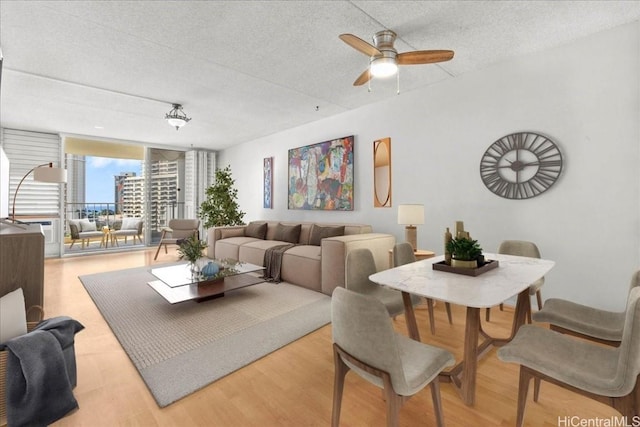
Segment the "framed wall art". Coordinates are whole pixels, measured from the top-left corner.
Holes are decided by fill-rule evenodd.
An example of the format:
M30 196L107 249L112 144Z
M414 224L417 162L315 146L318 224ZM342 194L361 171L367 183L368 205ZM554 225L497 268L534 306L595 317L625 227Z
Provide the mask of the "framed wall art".
M269 157L263 159L263 180L264 184L263 189L263 208L273 209L272 195L273 189L273 157Z
M296 148L288 150L288 208L299 210L331 210L348 211L353 210L354 178L354 135Z

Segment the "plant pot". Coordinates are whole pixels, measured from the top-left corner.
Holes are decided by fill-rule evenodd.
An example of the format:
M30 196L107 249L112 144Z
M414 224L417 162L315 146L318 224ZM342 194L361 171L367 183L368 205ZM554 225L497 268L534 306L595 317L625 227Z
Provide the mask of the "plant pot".
M463 260L459 260L455 258L451 260L451 265L452 267L465 268L477 268L477 261L475 260L469 261Z

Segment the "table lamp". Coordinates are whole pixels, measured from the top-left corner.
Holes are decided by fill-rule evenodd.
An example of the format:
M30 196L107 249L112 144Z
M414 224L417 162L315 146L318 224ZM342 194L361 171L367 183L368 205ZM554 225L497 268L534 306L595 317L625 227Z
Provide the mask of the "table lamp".
M424 224L424 205L420 204L402 204L398 206L398 224L406 225L405 230L405 240L410 243L415 251L417 250L417 227L414 225Z
M65 183L67 180L67 173L66 169L55 167L54 168L52 163L44 163L33 168L26 173L21 180L16 188L14 195L12 209L12 214L11 218L12 222L16 223L15 214L16 198L21 185L28 175L34 172L34 181L49 183Z

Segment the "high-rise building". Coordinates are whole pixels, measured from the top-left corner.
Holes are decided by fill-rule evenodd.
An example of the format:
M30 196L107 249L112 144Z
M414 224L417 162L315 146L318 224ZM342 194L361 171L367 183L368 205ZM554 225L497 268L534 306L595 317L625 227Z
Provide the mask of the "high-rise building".
M116 214L122 214L125 201L125 194L124 192L125 182L127 178L135 177L137 173L133 172L122 172L118 175L114 175L114 200L116 208L115 211Z

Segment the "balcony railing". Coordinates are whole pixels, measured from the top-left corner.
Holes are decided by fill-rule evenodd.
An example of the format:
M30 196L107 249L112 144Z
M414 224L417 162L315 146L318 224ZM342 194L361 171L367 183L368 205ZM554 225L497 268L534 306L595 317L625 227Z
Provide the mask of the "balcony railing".
M176 218L184 218L184 202L150 202L149 214L145 215L145 207L143 203L128 202L122 203L102 202L94 203L66 203L65 208L65 254L92 251L107 251L119 249L126 247L138 247L156 245L160 240L162 229L167 226L170 220ZM119 229L124 218L141 218L144 222L142 244L136 239L133 244L133 239L128 238L124 246L119 242L96 234L83 245L81 241L73 241L69 225L69 220L76 220L85 219L94 224L97 231L103 231L106 235L110 230ZM148 226L150 233L144 233Z

